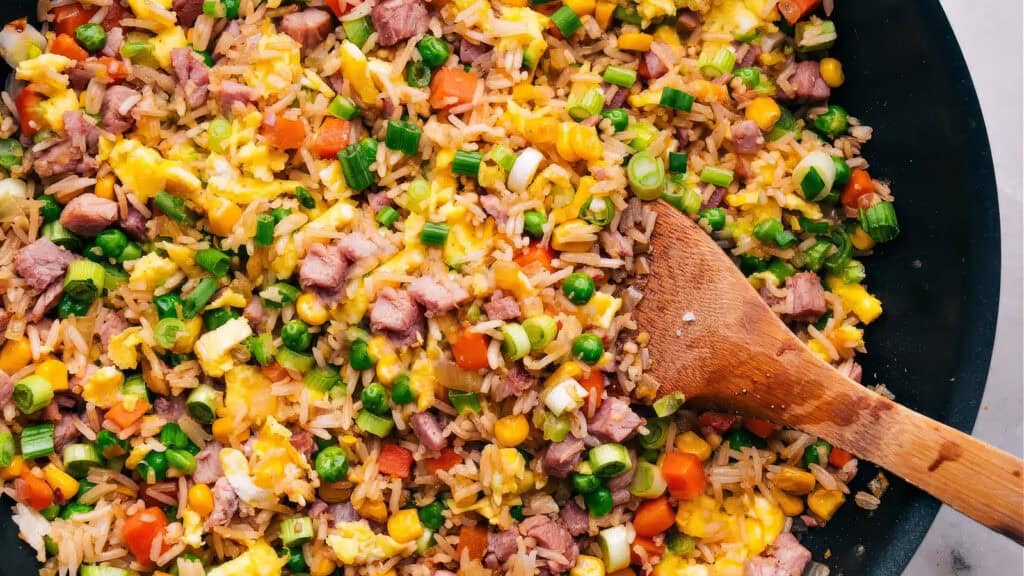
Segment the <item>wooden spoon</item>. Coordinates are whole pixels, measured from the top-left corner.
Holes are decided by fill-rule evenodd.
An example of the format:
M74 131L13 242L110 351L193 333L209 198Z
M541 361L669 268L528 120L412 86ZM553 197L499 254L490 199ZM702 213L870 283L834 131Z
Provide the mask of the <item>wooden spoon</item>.
M1024 539L1024 461L904 407L847 378L810 351L769 308L726 254L696 223L662 201L652 205L659 218L652 241L651 270L644 296L635 312L640 328L650 333L651 374L661 384L659 394L681 391L690 399L801 429L893 472L970 517L1022 544Z

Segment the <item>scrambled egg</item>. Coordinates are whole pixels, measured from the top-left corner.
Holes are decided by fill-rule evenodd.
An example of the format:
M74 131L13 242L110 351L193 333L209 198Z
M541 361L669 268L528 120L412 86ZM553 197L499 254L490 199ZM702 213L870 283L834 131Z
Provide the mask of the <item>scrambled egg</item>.
M354 522L341 522L336 525L333 533L327 535L327 543L331 547L342 564L354 566L364 565L396 556L410 554L415 548L415 542L400 544L388 535L374 533L365 519Z
M785 521L785 516L780 508L765 497L758 495L733 496L725 499L720 505L711 496L701 495L697 499L681 502L676 517L676 523L679 530L687 535L710 542L717 542L742 545L743 556L737 559L741 561L748 556L757 556L767 548L781 532Z
M483 226L473 226L470 220L471 216L464 207L460 206L448 211L449 234L443 250L445 262L451 267L458 269L468 262L479 261L492 250L495 224L493 219L487 219Z
M275 414L277 409L277 398L272 395L270 390L271 382L255 366L243 365L229 369L224 377L225 383L224 408L222 415L235 420L240 413L250 421L258 423Z
M255 52L261 56L249 67L244 76L246 83L258 91L263 98L271 98L282 93L301 80L304 76L301 61L301 46L288 35L281 33L273 33L273 27L268 20L259 40Z
M203 546L203 521L200 515L195 511L189 508L185 508L182 513L183 533L182 540L188 547L199 548Z
M301 506L314 499L313 486L306 481L307 475L311 470L305 458L294 447L290 442L291 432L272 417L268 417L253 443L251 470L254 481L257 486L279 493L283 493L293 502Z
M192 195L202 189L202 182L189 168L179 161L164 159L158 151L133 140L121 140L112 144L110 140L101 139L99 159L108 161L115 174L125 187L133 191L143 203L163 190L186 196Z
M138 19L151 20L158 24L161 29L175 27L176 19L174 13L170 11L172 4L172 0L128 0L128 4Z
M54 90L63 90L69 85L69 77L62 72L74 64L72 59L57 54L45 53L31 59L23 61L18 65L15 78Z
M60 131L64 131L64 123L63 116L65 112L76 111L79 109L79 99L73 90L68 89L59 91L40 104L40 110L46 122L53 130Z
M218 298L206 306L205 310L209 310L221 308L243 308L248 304L248 300L241 294L235 291L230 288L226 288Z
M230 354L231 350L242 342L252 334L252 330L247 320L243 318L233 318L215 330L203 334L196 343L194 349L196 355L204 372L208 375L214 377L222 376L234 367L234 361Z
M596 292L589 303L580 310L579 319L586 325L592 325L606 330L610 328L611 322L622 306L622 301L621 299L602 292Z
M340 46L341 70L343 77L351 83L352 88L364 103L370 104L375 102L379 92L369 72L367 58L359 48L349 40L344 40Z
M178 271L178 266L173 261L162 257L156 252L150 252L135 262L129 278L129 285L136 290L152 291L161 286L164 282Z
M94 371L83 386L82 395L83 399L105 409L111 408L120 398L120 392L124 379L123 373L113 366L105 366Z
M503 52L513 50L520 46L524 47L523 64L528 68L533 68L549 46L543 36L543 31L549 26L550 18L527 7L506 7L502 14L502 26L495 26L494 32L500 39L497 45L497 49Z
M844 308L853 311L862 322L869 324L879 317L882 312L882 305L879 299L868 292L862 284L845 284L841 278L830 274L826 279L826 286L842 300Z
M141 327L129 327L113 337L110 341L108 349L108 355L111 361L119 368L123 370L130 369L135 369L138 365L138 354L137 347L143 342L141 336Z
M254 544L250 546L248 550L235 558L208 571L206 576L280 576L283 567L287 562L287 557L279 557L272 547L261 539Z
M224 475L239 498L251 506L262 507L269 507L276 504L277 500L271 490L258 486L251 476L249 462L241 451L231 448L223 448L220 452L219 456Z
M508 500L504 496L511 495L515 496L532 485L533 475L526 470L526 461L522 454L515 448L499 448L493 444L488 444L481 453L481 470L487 470L490 475L490 482L484 485L485 492L489 493L491 499L496 506L500 506Z
M170 69L171 65L171 52L176 48L187 47L189 44L184 32L179 26L172 26L162 31L150 40L155 60L165 69Z
M434 385L435 378L432 360L425 356L421 356L414 362L410 371L409 380L410 387L414 392L416 397L418 410L424 411L433 406L435 400Z

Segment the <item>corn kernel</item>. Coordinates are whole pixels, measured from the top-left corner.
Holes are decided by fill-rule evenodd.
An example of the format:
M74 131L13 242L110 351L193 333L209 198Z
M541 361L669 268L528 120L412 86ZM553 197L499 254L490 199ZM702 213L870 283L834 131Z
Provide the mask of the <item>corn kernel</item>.
M420 537L423 533L424 528L419 519L417 509L403 509L392 515L387 522L388 534L395 540L401 543L410 542Z
M55 391L69 390L67 366L62 361L55 359L48 359L38 365L36 368L35 374L42 377L47 380Z
M815 491L809 495L807 500L810 510L826 521L830 520L845 500L845 496L841 491L835 490L827 490L823 488Z
M31 345L28 338L24 337L12 340L8 340L0 351L0 369L8 374L12 374L27 366L32 359Z
M780 490L773 490L772 495L779 506L785 515L790 517L797 516L802 513L804 509L804 505L803 501L800 497L789 494Z
M692 431L688 431L678 436L676 440L676 447L679 451L693 454L698 457L701 461L707 460L711 454L711 445L698 435Z
M570 571L570 576L605 576L605 567L603 561L599 558L587 555L580 555L575 566Z
M208 218L210 231L219 236L227 236L232 233L242 214L241 208L236 204L228 200L215 196L209 196L206 202L207 218Z
M599 27L603 30L607 30L611 22L616 4L612 2L600 1L596 3L595 10L595 19Z
M833 88L839 88L844 82L845 78L841 62L834 58L828 57L820 60L819 67L822 78L827 85Z
M515 447L525 441L529 433L529 424L525 416L520 414L507 416L500 418L496 423L494 428L495 436L500 446L505 447Z
M644 52L649 51L654 37L645 33L625 33L619 36L618 43L618 48L624 50L637 51Z
M10 465L2 468L0 468L0 480L10 480L19 477L26 468L24 460L21 455L15 455Z
M115 176L111 174L111 175L104 176L98 179L95 185L95 194L100 197L109 200L113 200L114 196L114 192Z
M597 239L596 233L598 228L587 223L583 219L576 218L558 225L553 231L551 245L555 250L569 252L584 252L590 249Z
M243 428L240 433L238 438L233 438L235 426L232 418L219 418L212 423L212 432L215 438L221 443L226 445L231 444L233 439L243 442L248 439L250 432L248 428Z
M194 484L188 491L188 504L190 508L200 515L204 517L208 516L213 510L213 497L211 489L206 484Z
M359 515L378 522L384 522L387 518L387 509L385 505L382 501L364 501L362 505L355 507Z
M595 12L596 4L596 0L565 0L564 4L574 11L579 16L590 15Z
M783 466L780 471L774 474L773 479L775 486L781 490L794 495L804 495L810 493L814 488L816 481L814 475L808 472L792 466Z
M317 295L312 293L307 292L300 295L296 302L296 312L300 319L307 324L314 326L319 326L325 323L328 318L328 310L322 303Z
M862 251L871 250L876 244L874 240L864 231L862 227L858 225L855 227L854 232L850 236L851 241L855 248Z
M774 99L766 96L761 96L754 99L748 106L745 111L745 117L750 120L754 121L762 130L767 131L772 129L781 116L781 109Z
M79 487L79 482L52 463L48 463L43 469L43 473L44 479L54 491L59 491L62 497L69 499L73 497L78 491Z

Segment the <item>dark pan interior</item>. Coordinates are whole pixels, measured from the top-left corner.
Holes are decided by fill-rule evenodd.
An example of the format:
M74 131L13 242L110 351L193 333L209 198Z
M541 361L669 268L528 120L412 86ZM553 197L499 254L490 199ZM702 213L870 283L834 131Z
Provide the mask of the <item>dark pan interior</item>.
M974 424L987 375L994 334L998 300L1000 250L997 197L989 145L974 88L953 33L937 0L838 0L834 16L841 36L834 53L845 64L847 83L832 98L876 131L865 151L873 176L892 180L902 231L899 239L882 247L867 263L870 287L883 299L886 314L866 330L869 353L864 359L866 384L885 383L907 406L968 432ZM824 529L812 531L805 540L819 562L830 549L832 574L896 575L902 571L924 536L937 511L939 502L893 477L880 509L869 513L848 503ZM24 575L36 572L30 549L19 541L6 504L0 507L0 574ZM36 0L3 0L0 4L0 23L35 13ZM852 489L859 490L877 473L875 468L864 463Z

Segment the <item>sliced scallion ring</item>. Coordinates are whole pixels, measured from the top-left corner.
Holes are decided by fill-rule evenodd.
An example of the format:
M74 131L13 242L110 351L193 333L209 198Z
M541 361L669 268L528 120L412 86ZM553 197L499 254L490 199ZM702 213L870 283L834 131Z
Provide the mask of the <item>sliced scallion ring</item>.
M820 151L815 151L804 157L794 168L792 180L794 185L807 201L815 201L825 197L830 193L834 184L836 175L836 167L830 155Z
M681 392L674 392L659 399L654 403L653 407L657 416L661 418L674 414L685 402L685 395Z
M641 498L650 499L657 498L663 494L667 488L667 484L662 475L660 468L656 465L645 461L641 461L637 463L637 468L630 487L630 493L635 496Z
M526 148L520 152L513 165L509 173L508 180L508 186L510 190L517 193L524 193L536 174L544 157L542 153L534 148Z
M609 573L627 568L630 562L629 535L626 527L622 525L618 525L601 530L599 534L599 543L606 571Z
M599 477L608 478L616 476L631 469L632 465L628 450L623 445L616 443L607 443L595 447L591 449L588 455L588 460L592 469L594 474Z
M517 323L508 323L502 326L501 330L503 337L502 347L501 345L503 355L509 360L513 361L518 360L528 355L532 347L530 338L523 326Z

